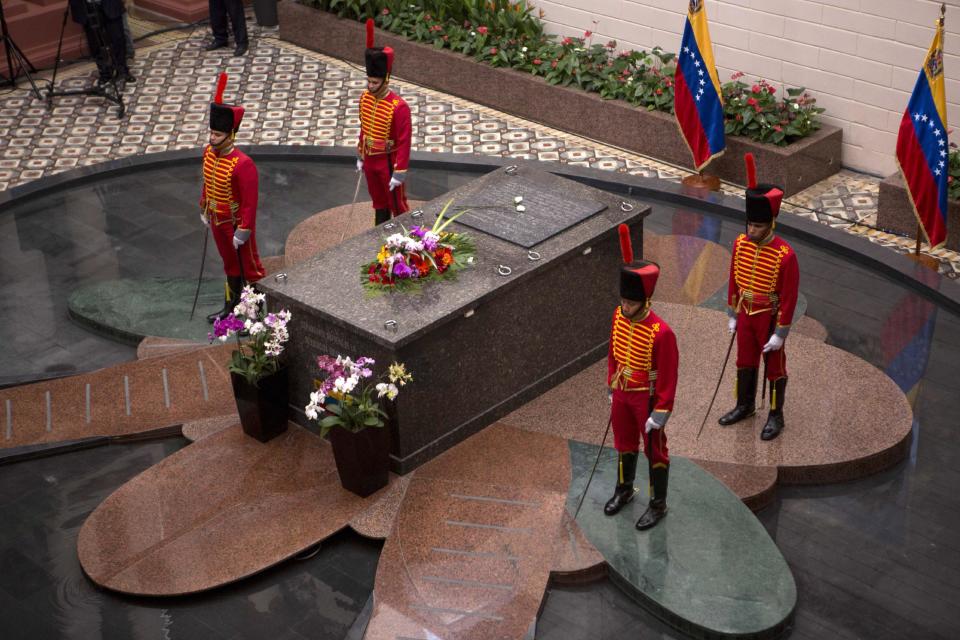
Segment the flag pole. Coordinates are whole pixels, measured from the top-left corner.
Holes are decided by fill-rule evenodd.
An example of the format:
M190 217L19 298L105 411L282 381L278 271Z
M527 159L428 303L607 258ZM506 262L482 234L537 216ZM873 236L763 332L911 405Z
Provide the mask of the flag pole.
M684 186L699 189L704 189L712 191L720 191L720 180L718 176L710 174L706 174L701 170L697 173L685 177L680 181Z

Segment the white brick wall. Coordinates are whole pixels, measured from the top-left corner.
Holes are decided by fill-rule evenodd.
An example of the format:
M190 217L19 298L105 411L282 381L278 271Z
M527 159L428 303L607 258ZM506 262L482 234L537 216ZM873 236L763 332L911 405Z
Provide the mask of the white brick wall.
M743 71L749 79L764 78L778 86L805 86L827 110L825 122L844 128L843 165L883 177L895 172L894 146L900 120L933 34L934 23L939 14L940 0L705 0L720 78L725 82L734 71ZM585 30L594 31L593 42L617 41L620 49L649 49L657 45L671 51L678 50L688 0L530 0L544 12L549 31L566 36L582 36ZM945 64L949 122L960 128L960 0L947 0Z

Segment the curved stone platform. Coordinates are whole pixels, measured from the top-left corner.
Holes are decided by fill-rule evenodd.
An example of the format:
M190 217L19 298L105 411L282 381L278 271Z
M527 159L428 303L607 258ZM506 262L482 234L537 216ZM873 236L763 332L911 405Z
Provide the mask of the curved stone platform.
M828 483L857 478L888 468L905 457L909 449L913 413L903 392L881 371L856 356L794 331L787 340L789 381L785 406L786 428L778 439L765 443L758 438L767 412L761 409L755 417L729 427L718 426L717 418L730 408L735 371L731 356L721 391L699 439L696 434L709 402L729 340L724 313L690 306L659 303L654 308L675 329L681 351L676 408L667 426L671 453L699 460L778 470L780 483ZM502 419L505 424L599 444L610 410L604 387L607 364L604 359Z
M560 531L569 480L569 461L564 440L493 425L419 468L414 474L382 553L377 572L373 613L365 635L366 640L435 637L450 639L522 638L535 620L548 582L553 561L553 540Z
M338 531L352 518L378 500L379 494L363 499L340 488L329 443L293 423L286 432L265 445L245 435L238 425L208 436L163 460L121 487L98 506L83 525L78 538L78 556L86 574L100 586L123 593L155 596L194 593L236 581L287 559Z
M615 491L617 458L615 450L605 447L577 520L585 535L607 561L610 578L650 612L695 638L749 638L753 640L778 637L791 621L797 598L796 586L789 567L760 521L721 483L689 460L675 456L671 460L668 516L652 530L639 533L633 525L646 508L647 497L642 489L634 501L614 517L603 516L603 505ZM567 505L568 512L574 512L598 453L598 446L569 441L572 475ZM647 486L647 465L638 465L636 486Z
M194 346L84 374L13 387L0 390L0 422L3 426L0 448L15 447L102 436L124 437L156 432L167 433L169 427L206 417L234 413L236 408L227 366L233 345Z

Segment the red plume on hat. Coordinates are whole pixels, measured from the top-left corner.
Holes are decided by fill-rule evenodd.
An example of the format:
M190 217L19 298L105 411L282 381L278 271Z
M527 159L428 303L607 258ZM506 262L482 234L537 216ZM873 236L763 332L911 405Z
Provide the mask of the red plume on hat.
M374 21L372 18L368 18L365 24L366 28L366 48L369 49L373 48L375 40L374 37Z
M629 264L633 262L633 255L632 242L630 236L630 230L627 224L620 224L618 228L620 243L621 253L624 264Z
M754 155L748 152L744 157L747 174L747 188L751 189L755 188L757 184L756 175L756 165Z

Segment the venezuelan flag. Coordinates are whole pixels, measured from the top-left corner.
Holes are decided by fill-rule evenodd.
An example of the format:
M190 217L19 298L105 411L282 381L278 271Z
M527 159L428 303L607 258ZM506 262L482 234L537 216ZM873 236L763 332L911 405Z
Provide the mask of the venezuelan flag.
M896 148L897 160L906 183L915 214L933 250L945 243L947 228L948 160L949 148L947 130L945 87L943 68L943 16L938 21L936 31L901 122Z
M683 136L693 155L695 168L699 171L714 158L722 154L725 148L724 118L721 87L715 67L705 8L702 0L690 0L675 76L674 112Z

